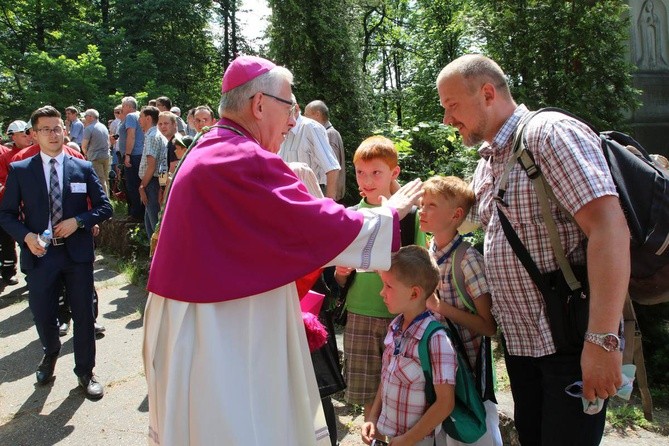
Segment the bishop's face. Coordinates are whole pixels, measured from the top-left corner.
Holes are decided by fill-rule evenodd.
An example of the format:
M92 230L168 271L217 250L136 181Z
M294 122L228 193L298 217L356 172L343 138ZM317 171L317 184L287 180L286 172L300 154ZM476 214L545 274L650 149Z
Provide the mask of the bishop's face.
M291 97L291 86L287 81L283 81L280 88L270 96L263 94L260 100L260 104L262 111L262 117L259 124L261 128L259 141L261 146L273 153L277 153L287 134L296 124L294 113L295 109Z

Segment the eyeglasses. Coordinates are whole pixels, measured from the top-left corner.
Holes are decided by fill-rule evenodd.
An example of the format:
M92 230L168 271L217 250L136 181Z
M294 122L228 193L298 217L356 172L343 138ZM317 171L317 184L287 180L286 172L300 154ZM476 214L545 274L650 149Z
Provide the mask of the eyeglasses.
M38 129L37 128L37 132L44 136L48 136L52 133L56 135L60 135L62 134L64 129L61 127L47 128L49 127L43 127Z
M118 111L114 111L114 114L118 115L119 114L122 112Z
M280 102L291 106L289 110L289 115L293 115L297 107L297 103L293 102L294 101L284 99L264 92L260 92L264 95L274 99ZM250 99L254 97L255 95L250 97Z

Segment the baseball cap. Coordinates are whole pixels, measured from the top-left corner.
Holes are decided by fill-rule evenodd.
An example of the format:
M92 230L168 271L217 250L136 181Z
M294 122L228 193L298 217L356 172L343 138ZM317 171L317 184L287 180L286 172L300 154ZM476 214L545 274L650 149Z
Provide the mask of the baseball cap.
M26 122L21 120L16 120L9 124L9 125L7 129L7 135L11 135L15 133L25 132L26 130L30 128Z
M177 133L174 138L174 145L178 144L183 147L187 148L191 145L193 141L193 137L189 135L183 136L183 137L179 134Z
M222 93L225 93L262 75L272 70L276 65L272 62L266 59L254 56L239 56L229 65L224 74L222 82Z

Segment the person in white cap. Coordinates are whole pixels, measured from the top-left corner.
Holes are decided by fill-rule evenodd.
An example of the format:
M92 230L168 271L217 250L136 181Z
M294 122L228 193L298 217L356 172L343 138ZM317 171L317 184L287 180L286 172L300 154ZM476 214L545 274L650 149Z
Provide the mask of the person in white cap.
M149 444L165 446L208 445L248 446L273 444L311 446L331 446L300 311L296 281L328 264L384 270L390 266L390 249L400 249L399 217L406 215L421 193L421 182L415 179L387 201L387 205L361 212L350 211L330 200L313 197L277 153L285 135L295 124L295 105L291 98L292 74L286 69L259 57L243 56L234 60L224 73L219 113L223 118L199 139L180 162L169 190L147 287L149 294L144 315L143 358L148 387L149 411ZM175 259L179 259L180 274L174 274Z
M7 147L14 150L20 150L33 144L33 138L30 132L30 125L24 121L20 120L15 120L7 127L7 134L11 141L11 142L7 144Z
M16 247L14 239L4 229L0 228L0 273L4 284L12 286L18 284L16 263L17 263ZM16 152L33 144L32 136L30 133L30 127L25 121L19 120L15 120L7 127L7 134L12 141L0 149L0 157L10 157ZM4 192L4 184L0 184L0 201Z

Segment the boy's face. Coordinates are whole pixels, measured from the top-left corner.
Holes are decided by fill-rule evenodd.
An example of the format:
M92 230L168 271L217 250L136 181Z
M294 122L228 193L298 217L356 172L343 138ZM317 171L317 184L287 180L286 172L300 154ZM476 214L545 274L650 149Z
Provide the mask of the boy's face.
M416 287L408 286L398 280L392 272L384 271L380 271L379 274L383 283L383 287L380 293L390 313L395 314L403 313L412 308L415 303L415 299L412 300L412 295L416 294Z
M449 200L441 194L427 192L422 196L419 212L419 219L420 229L424 232L428 232L432 234L451 229L458 224L458 220L456 216L456 211L459 207L451 200Z
M355 164L356 178L360 191L367 198L367 202L371 204L380 204L381 196L388 198L391 194L390 189L392 182L398 177L400 169L398 165L392 169L382 159L373 159L368 161L358 160Z

